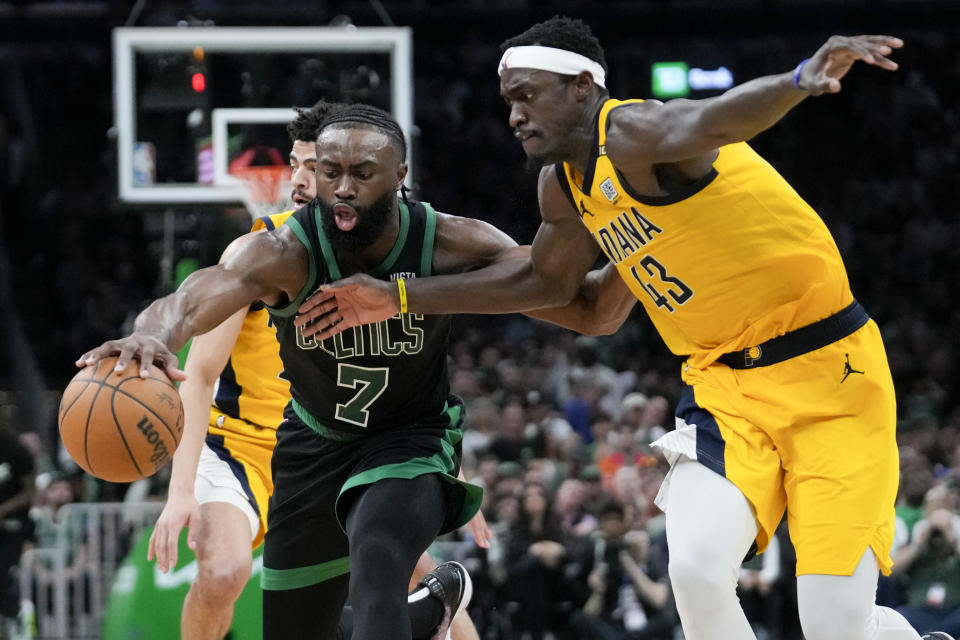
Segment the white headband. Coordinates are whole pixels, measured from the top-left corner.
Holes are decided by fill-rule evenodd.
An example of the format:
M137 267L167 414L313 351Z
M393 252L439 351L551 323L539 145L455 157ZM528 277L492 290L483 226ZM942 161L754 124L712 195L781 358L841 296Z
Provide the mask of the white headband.
M576 75L583 71L587 71L592 75L594 83L605 88L605 72L600 64L580 54L567 50L542 46L516 46L505 50L498 67L498 75L502 75L504 70L510 68L528 68L548 71L566 75Z

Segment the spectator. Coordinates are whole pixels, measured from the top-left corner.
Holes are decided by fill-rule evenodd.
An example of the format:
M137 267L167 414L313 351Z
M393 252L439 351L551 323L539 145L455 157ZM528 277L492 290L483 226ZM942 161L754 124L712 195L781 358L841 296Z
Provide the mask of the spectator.
M910 542L894 553L894 573L903 576L906 582L906 603L898 609L914 628L922 631L942 630L955 636L960 634L960 518L950 492L944 484L934 486L928 491L924 501L925 517L914 526Z
M552 511L549 497L544 486L528 482L523 489L517 526L508 533L506 556L507 578L505 594L509 601L517 602L516 628L522 633L527 633L532 640L542 640L547 629L556 629L564 626L575 593L564 572L567 550L563 543L561 528Z
M489 451L505 462L526 461L536 457L541 457L545 449L545 439L538 426L527 423L524 406L518 401L511 401L503 408L500 431L490 444Z
M583 482L576 479L568 478L562 482L556 494L555 503L555 509L564 539L568 541L575 541L586 537L596 529L598 520L588 511L586 503L587 494Z
M19 438L11 431L7 423L8 412L4 411L0 418L0 634L3 628L3 618L14 618L19 610L18 587L14 573L25 545L33 536L33 528L29 513L35 492L35 467L32 455L20 442Z
M586 574L586 584L589 589L589 596L582 608L572 615L571 626L580 640L671 640L677 619L666 571L666 563L657 569L650 561L650 539L648 534L641 530L628 531L623 506L611 500L601 509L599 530L586 548L587 554L581 572Z

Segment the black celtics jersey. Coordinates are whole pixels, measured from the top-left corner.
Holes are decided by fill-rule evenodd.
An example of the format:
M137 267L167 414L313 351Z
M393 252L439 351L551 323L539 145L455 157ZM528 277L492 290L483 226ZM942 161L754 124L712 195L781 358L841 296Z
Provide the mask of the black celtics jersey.
M449 316L427 316L409 313L397 315L380 323L359 326L318 343L313 336L305 337L293 323L297 308L307 296L322 284L342 278L333 250L323 230L319 207L307 206L298 210L286 222L306 247L309 255L309 277L297 299L285 307L270 309L277 331L285 378L291 382L292 407L299 418L322 434L334 439L359 435L422 422L439 416L444 410L448 395L447 351L450 327ZM400 201L400 228L396 244L381 264L366 273L386 281L430 276L437 215L428 203Z

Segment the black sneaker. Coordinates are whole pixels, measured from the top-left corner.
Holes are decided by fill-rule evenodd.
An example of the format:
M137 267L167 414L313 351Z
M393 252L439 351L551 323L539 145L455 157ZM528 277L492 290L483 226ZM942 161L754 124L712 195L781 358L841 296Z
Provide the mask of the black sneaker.
M450 561L439 565L435 570L425 576L419 581L418 587L427 587L430 594L440 600L443 606L443 615L439 624L430 640L445 640L454 617L469 604L472 594L472 581L466 570L459 562Z
M941 632L937 631L928 633L922 636L921 640L954 640L954 638L945 632Z

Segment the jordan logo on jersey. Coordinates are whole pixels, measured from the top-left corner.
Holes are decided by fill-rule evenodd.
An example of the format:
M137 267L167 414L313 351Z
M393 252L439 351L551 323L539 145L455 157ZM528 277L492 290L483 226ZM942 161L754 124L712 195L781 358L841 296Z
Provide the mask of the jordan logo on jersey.
M846 360L843 372L843 376L841 380L841 384L852 374L865 374L865 372L861 370L856 370L852 368L849 358L849 354L845 354Z

